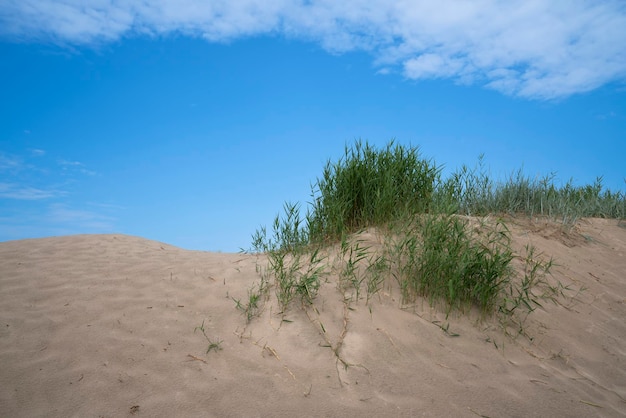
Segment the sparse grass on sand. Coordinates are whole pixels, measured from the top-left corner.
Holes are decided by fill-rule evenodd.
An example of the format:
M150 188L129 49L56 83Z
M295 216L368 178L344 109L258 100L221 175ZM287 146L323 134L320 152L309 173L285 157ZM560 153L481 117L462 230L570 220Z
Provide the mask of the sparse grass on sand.
M248 303L235 302L249 321L258 314L272 287L283 313L295 298L304 304L312 304L323 282L322 278L331 272L338 272L339 286L346 299L357 302L364 296L367 302L384 287L387 280L395 280L400 289L404 305L423 297L433 306L443 307L448 315L453 310L467 311L477 307L482 316L497 315L506 330L512 329L523 335L523 320L541 303L563 294L563 286L547 282L553 260L546 260L531 247L526 247L525 254L518 254L511 248L510 233L503 216L547 217L569 228L581 217L625 218L626 212L626 195L603 189L601 177L593 185L575 186L571 180L561 188L554 185L555 175L533 180L519 170L503 182L496 182L487 175L482 155L476 168L464 167L443 179L441 167L421 156L418 148L399 145L391 142L381 150L359 141L351 147L346 147L344 156L337 162L328 161L312 189L313 201L303 215L299 204L286 203L282 214L276 216L270 232L263 226L252 237L252 251L267 253L268 265L259 268L261 283L250 289ZM369 245L360 237L367 231L375 231L382 245ZM521 268L513 268L511 262L521 262Z

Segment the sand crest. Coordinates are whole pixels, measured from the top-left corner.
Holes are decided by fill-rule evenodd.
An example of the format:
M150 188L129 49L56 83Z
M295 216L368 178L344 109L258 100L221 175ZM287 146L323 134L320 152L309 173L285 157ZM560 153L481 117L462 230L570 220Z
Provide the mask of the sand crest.
M401 310L397 293L385 290L368 307L363 300L347 309L330 276L312 307L305 311L295 304L282 316L273 297L259 317L248 324L232 298L245 300L249 288L258 281L257 256L248 254L222 254L183 250L161 243L123 235L84 235L0 243L0 417L136 417L398 416L517 417L626 416L626 228L614 220L588 219L567 234L551 224L515 222L510 226L517 248L529 243L555 259L554 276L575 291L572 299L559 304L546 303L528 319L529 339L507 340L492 327L476 324L476 318L455 316L448 321L454 338L437 327L438 314L425 306Z

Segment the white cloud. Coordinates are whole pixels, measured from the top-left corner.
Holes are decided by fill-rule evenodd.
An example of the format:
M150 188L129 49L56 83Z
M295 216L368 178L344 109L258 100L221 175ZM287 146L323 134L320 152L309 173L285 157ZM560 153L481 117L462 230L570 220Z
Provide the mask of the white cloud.
M423 79L445 77L449 77L462 72L464 65L464 61L435 54L428 53L408 60L404 63L404 71L406 76L413 79Z
M445 78L464 83L476 83L507 94L536 99L552 99L592 90L608 83L626 81L626 4L621 0L584 1L504 0L440 0L436 2L428 0L236 0L124 0L5 0L0 7L0 36L75 45L92 45L141 34L164 35L174 32L218 42L231 41L244 36L276 34L317 42L333 54L353 50L367 50L381 69L398 68L409 79Z

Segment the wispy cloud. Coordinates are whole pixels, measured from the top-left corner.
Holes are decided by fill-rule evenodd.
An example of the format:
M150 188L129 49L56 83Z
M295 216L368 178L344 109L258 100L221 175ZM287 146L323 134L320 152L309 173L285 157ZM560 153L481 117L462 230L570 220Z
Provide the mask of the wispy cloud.
M62 170L65 172L69 171L74 172L78 172L82 174L91 176L96 175L96 172L86 168L85 164L78 161L60 160L59 159L58 163Z
M28 205L10 210L0 210L0 241L8 240L83 233L108 233L115 232L117 219L114 214L118 209L108 208L106 204L101 208L96 204L94 209L91 204L86 207L80 205L65 203L53 203L46 205Z
M78 181L83 176L93 176L97 174L84 164L78 161L60 159L55 161L44 157L48 154L42 149L33 148L25 150L19 155L7 153L0 151L0 199L28 200L32 201L64 197L69 194L67 186Z
M68 204L51 204L47 216L48 222L54 225L62 225L77 231L91 231L104 232L111 231L114 226L115 218L104 214L100 211L96 211L84 209L78 209L69 205Z
M503 0L479 0L471 1L449 0L312 0L308 1L274 0L130 0L126 1L38 0L7 0L0 5L0 35L14 39L53 42L68 45L95 45L134 35L160 35L176 33L222 42L253 35L276 34L318 42L329 51L337 53L353 50L367 50L385 73L393 69L410 79L448 78L457 82L478 84L511 95L537 99L554 99L592 90L608 83L626 81L626 4L621 0L587 1Z
M620 119L624 119L624 117L619 115L619 114L614 111L607 111L609 112L595 114L595 118L599 120L609 120Z
M0 199L33 200L39 200L53 198L63 196L65 192L57 190L36 188L14 183L0 183Z
M24 163L22 159L18 157L13 155L9 155L2 152L0 152L0 172L4 172L7 171L12 172L20 170L23 167Z
M16 154L0 151L0 240L82 233L102 233L113 232L117 221L116 214L125 208L110 203L83 201L81 191L85 189L85 179L95 174L85 163L71 159L61 159L49 156L48 152L39 148L27 148Z

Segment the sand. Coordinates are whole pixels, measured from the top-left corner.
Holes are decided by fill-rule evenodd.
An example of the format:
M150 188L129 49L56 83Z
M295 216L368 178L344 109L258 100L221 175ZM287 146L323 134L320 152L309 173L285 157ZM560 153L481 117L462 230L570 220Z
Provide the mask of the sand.
M447 320L424 304L402 308L396 291L390 285L367 306L362 299L347 310L331 276L313 305L305 311L296 303L281 316L273 294L261 315L247 324L245 316L236 307L233 298L245 300L251 286L260 280L255 268L262 259L253 254L225 254L183 250L166 244L126 235L87 235L3 242L0 246L0 417L181 417L358 416L553 417L626 416L626 228L616 220L585 219L568 233L549 223L513 221L511 228L518 249L529 243L555 260L552 276L570 287L570 298L544 304L527 319L528 338L507 339L493 322L479 323L476 317L455 315ZM442 323L449 323L448 334L441 330ZM216 344L207 354L210 341Z

